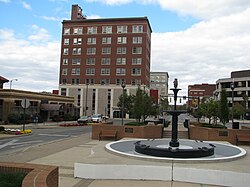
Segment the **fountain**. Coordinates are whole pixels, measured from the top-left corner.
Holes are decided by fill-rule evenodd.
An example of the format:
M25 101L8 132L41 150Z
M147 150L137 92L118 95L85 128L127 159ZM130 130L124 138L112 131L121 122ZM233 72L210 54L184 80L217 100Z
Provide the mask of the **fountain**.
M174 81L174 88L172 89L174 93L174 110L165 111L168 113L172 116L172 137L168 147L166 146L155 146L149 143L144 142L143 145L141 141L137 141L135 144L135 151L142 154L160 157L182 158L196 158L210 156L214 154L214 149L215 145L206 143L200 142L196 144L195 143L191 146L181 146L178 140L178 116L183 113L187 113L186 112L185 110L177 110L176 105L178 91L182 89L177 89L178 85L178 81L176 78Z
M157 160L165 160L192 161L199 160L207 161L224 160L240 158L240 157L245 156L246 152L245 150L239 147L228 144L226 144L215 142L210 142L194 140L185 139L181 140L178 139L178 116L183 113L187 112L184 110L177 110L176 104L178 91L182 89L177 88L178 86L178 81L176 78L173 83L174 83L174 88L170 89L174 92L174 110L168 110L164 111L172 116L172 134L171 139L152 139L144 140L146 139L132 140L123 140L116 142L112 142L106 145L106 149L110 151L115 153L133 157L146 158Z

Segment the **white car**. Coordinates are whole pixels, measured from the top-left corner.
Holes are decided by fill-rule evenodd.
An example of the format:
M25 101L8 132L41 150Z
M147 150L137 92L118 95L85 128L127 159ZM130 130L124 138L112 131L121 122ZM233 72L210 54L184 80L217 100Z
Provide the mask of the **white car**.
M102 122L102 115L100 114L93 114L91 117L91 121L94 122L98 122L96 123Z

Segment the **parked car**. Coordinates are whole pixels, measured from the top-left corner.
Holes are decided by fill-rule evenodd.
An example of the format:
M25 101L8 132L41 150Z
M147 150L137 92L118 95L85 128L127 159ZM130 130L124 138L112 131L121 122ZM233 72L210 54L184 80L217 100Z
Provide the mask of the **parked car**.
M102 115L100 114L93 114L91 117L91 121L94 122L98 122L96 123L102 122Z
M89 116L82 116L76 121L80 124L82 124L86 123L91 122L91 117Z

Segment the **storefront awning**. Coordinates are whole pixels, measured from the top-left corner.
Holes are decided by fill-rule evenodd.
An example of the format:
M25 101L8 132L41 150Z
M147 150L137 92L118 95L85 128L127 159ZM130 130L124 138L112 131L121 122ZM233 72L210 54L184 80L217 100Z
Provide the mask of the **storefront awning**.
M62 105L58 104L41 104L40 109L46 111L59 111Z

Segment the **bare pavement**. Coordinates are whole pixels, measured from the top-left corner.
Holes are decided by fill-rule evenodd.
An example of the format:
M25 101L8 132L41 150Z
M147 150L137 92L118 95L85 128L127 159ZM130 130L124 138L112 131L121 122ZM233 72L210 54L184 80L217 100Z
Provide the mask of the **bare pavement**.
M170 181L128 180L98 180L86 179L74 178L74 163L90 157L91 157L94 151L99 151L99 157L97 158L100 163L110 160L112 162L116 162L119 156L109 153L105 150L104 145L110 142L104 141L97 141L91 139L91 133L88 133L75 137L62 140L39 145L30 147L19 151L18 153L1 156L0 157L1 162L8 162L29 163L51 165L59 166L59 186L62 187L111 187L111 186L118 187L141 187L139 186L148 187L152 186L157 187L196 187L200 186L207 187L214 185L210 185ZM240 167L250 162L250 158L243 158L243 162L239 161L239 165L234 166L236 167ZM42 126L40 127L46 128L50 128L50 125ZM250 150L248 146L242 147L248 151ZM138 162L136 160L130 159L134 163ZM122 158L125 163L127 158ZM0 138L4 138L4 135L0 135Z

